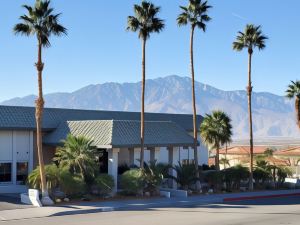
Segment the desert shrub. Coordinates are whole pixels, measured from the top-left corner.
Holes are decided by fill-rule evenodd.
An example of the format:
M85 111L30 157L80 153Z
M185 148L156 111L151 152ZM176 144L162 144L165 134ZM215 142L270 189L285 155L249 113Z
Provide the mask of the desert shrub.
M145 184L145 190L151 192L149 193L154 194L158 192L158 189L160 185L161 185L164 178L167 175L169 166L165 164L160 163L156 163L156 161L154 161L147 164L146 162L144 165L143 175Z
M272 175L270 170L259 167L256 167L253 172L253 177L255 181L255 183L258 187L259 186L263 187L265 185L266 181L268 181L272 179Z
M127 171L121 175L120 184L124 194L129 195L136 195L142 192L144 187L144 180L143 171L139 169L134 169Z
M292 174L293 174L291 169L287 167L278 167L277 170L277 175L278 183L279 185L283 185L284 182L286 177L292 176Z
M168 175L168 177L176 181L176 182L180 187L180 188L184 190L188 190L192 184L193 185L197 181L195 165L192 164L184 165L180 163L179 164L171 167L176 172L177 176Z
M222 171L212 170L205 170L207 171L203 171L202 174L204 180L208 185L208 187L214 189L214 190L218 190L221 187L223 178L223 173Z
M74 175L71 173L66 169L62 169L59 176L59 187L66 195L71 196L79 196L86 193L87 189L87 187L82 177Z
M115 185L114 180L114 179L111 175L107 174L99 174L95 179L95 185L98 190L100 195L103 196L105 196L111 193Z
M60 172L58 167L54 164L49 164L51 165L45 165L45 173L47 185L47 188L50 194L51 194L54 189L58 187L59 183L59 174ZM37 168L32 171L29 175L27 181L28 186L31 188L33 188L41 190L41 184L40 171L38 166Z
M216 167L213 165L210 166L206 164L203 164L198 166L199 171L216 170Z
M231 167L229 168L224 170L224 178L226 182L226 186L228 190L236 189L236 190L240 189L240 187L241 181L247 179L249 176L249 169L241 165L237 165L233 167Z

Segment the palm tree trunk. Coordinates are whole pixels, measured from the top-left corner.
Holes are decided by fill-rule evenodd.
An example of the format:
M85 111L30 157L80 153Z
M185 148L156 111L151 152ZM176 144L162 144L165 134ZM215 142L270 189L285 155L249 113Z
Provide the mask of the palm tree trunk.
M42 79L42 73L44 65L42 61L42 45L41 40L38 40L38 63L37 61L36 66L38 73L38 97L36 100L36 110L35 117L36 115L37 139L37 147L39 166L41 182L41 186L43 199L46 199L44 203L42 200L42 203L51 205L50 204L52 203L51 199L49 199L48 189L47 188L45 171L44 164L42 145L42 120L44 105Z
M144 115L145 105L144 107L145 101L145 71L146 67L145 63L146 57L145 53L146 47L146 39L143 39L142 44L142 87L141 112L141 143L140 162L140 168L144 168L144 130L145 130L144 126L145 122L144 119Z
M226 169L227 159L227 152L228 150L227 149L228 147L226 142L225 154L225 158L224 169Z
M253 137L252 118L252 89L251 74L252 56L253 50L249 48L248 53L249 53L248 56L249 57L248 62L248 85L247 89L248 99L248 108L249 122L249 126L250 144L250 168L249 185L249 189L252 190L253 190Z
M193 25L191 29L190 46L190 62L191 66L192 84L192 96L193 114L193 129L194 147L194 157L196 172L196 177L199 178L198 159L198 152L197 147L198 143L197 138L197 120L196 116L197 116L196 108L195 91L195 87L194 62L193 48L194 36L194 31L195 27Z
M216 170L219 171L220 170L220 166L219 153L219 146L217 146L216 151Z
M300 107L299 109L300 105L300 101L299 97L296 96L295 101L295 110L297 118L296 117L297 121L297 124L300 129Z

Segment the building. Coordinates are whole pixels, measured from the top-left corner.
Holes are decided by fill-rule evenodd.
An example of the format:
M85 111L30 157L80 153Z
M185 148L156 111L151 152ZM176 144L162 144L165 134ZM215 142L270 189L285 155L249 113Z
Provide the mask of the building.
M243 165L248 166L250 161L250 147L248 146L229 146L231 147L221 149L219 155L220 153L220 159L226 159L227 163L226 167L230 167L235 166L239 164ZM275 150L276 148L268 146L253 146L253 150L254 160L256 156L265 155L265 151L268 149L274 149L273 155L267 156L265 156L265 159L269 164L279 166L291 166L291 164L288 159L287 155L288 150ZM224 165L221 163L219 168L223 169ZM299 150L299 156L297 157L300 157L300 152ZM296 158L296 155L292 157ZM215 163L211 162L209 163L213 164ZM285 155L286 157L283 156Z
M295 177L300 177L300 147L298 146L292 146L294 147L289 147L285 149L279 150L281 151L276 151L274 154L275 157L281 159L281 160L285 160L292 170L294 178Z
M93 140L96 147L103 152L102 160L103 170L114 176L117 185L118 166L125 164L130 165L139 165L138 161L140 154L140 113L134 112L102 111L45 108L44 112L42 125L43 139L43 151L45 164L51 163L57 147L68 134L82 135ZM15 193L24 191L27 187L23 184L27 177L28 173L36 167L38 163L37 158L36 141L35 108L31 107L0 106L0 193ZM193 160L192 115L178 114L145 113L145 161L155 160L162 162L175 164L181 161ZM206 148L199 143L198 150L199 164L208 164L208 152ZM198 115L196 124L200 125L202 117Z
M220 160L225 158L228 160L228 164L225 166L229 167L234 166L240 164L249 164L250 148L249 146L229 146L231 147L221 149L219 153ZM253 150L254 156L264 154L264 153L267 148L266 146L254 146ZM220 168L222 169L224 168L224 164L223 166L221 162L220 164Z

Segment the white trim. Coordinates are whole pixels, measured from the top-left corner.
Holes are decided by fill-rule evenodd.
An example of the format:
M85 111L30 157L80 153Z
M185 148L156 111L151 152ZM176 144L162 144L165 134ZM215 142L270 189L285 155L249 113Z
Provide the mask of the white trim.
M17 153L16 148L17 144L16 143L17 139L16 141L16 132L14 131L12 132L13 148L13 154L12 169L12 182L15 186L17 183L16 179L17 171L16 173L17 167L16 169L17 156L16 151Z
M34 143L33 142L33 131L30 131L30 139L29 144L30 142L30 146L29 150L30 148L29 154L28 169L28 173L30 173L33 169L33 159L34 155L33 148Z

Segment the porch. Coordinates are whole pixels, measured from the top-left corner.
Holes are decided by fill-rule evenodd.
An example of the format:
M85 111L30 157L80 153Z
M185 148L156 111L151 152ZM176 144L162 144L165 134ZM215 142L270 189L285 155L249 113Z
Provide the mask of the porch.
M98 148L102 150L105 156L102 160L103 167L102 172L106 172L114 177L115 185L115 191L117 191L118 185L118 167L123 165L140 167L140 155L141 151L140 144L140 122L127 120L99 120L97 121L68 121L63 123L52 133L45 138L44 142L47 144L57 145L70 134L77 136L84 136L92 140L94 145ZM180 162L186 162L194 159L193 148L192 148L194 140L185 130L173 122L163 121L147 121L145 124L144 158L146 163L153 161L174 165ZM175 171L170 170L173 176L176 176ZM176 188L176 184L174 182L171 187Z

